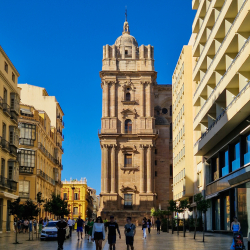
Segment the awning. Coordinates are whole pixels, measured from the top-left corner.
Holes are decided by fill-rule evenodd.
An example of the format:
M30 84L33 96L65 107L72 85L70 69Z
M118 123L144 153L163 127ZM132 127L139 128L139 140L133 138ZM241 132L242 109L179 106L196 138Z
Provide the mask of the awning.
M30 110L21 108L20 111L25 114L33 114Z
M2 193L3 196L11 199L17 199L19 196L6 192L2 191L0 191L0 196Z
M214 193L210 195L206 196L205 200L206 199L207 200L218 196L219 194L219 192L215 192L217 193Z

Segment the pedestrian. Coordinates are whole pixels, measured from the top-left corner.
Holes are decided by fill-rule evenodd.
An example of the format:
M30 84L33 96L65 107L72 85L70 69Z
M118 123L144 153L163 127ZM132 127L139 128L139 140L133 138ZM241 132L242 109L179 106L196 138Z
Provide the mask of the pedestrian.
M37 224L36 219L33 220L34 231L35 235L37 232Z
M57 234L58 246L58 250L62 250L63 248L64 241L65 239L66 229L68 226L66 222L64 220L63 215L60 220L56 223L56 227L58 230Z
M24 233L28 232L29 225L29 221L26 219L25 219L23 224L24 226L24 232L23 230Z
M46 227L48 222L46 216L43 221L43 227Z
M239 233L241 229L240 222L239 223L237 217L234 217L234 220L231 224L231 230L233 231L233 235L235 233ZM234 244L235 246L234 238L230 249L235 249L235 247Z
M75 228L75 219L73 219L73 224L72 229L74 232Z
M73 221L71 218L69 218L67 223L69 227L69 236L72 237L72 233Z
M32 222L33 222L30 218L29 225L29 232L32 232L32 226L33 228Z
M21 230L23 233L24 229L24 219L22 217L21 224Z
M111 215L110 218L110 222L107 222L105 225L105 226L108 230L108 242L110 250L115 250L116 238L116 229L119 235L120 240L121 238L121 236L118 224L115 221L114 216Z
M89 221L87 217L85 223L85 236L88 235L89 228L88 223L89 225Z
M147 225L147 221L145 217L144 216L142 223L143 237L143 239L146 239L146 233Z
M102 250L102 241L106 240L105 239L105 229L104 224L101 217L99 217L101 216L97 217L96 221L93 226L92 235L92 241L95 241L96 246L96 250Z
M149 218L147 222L148 233L150 234L151 228L152 224L151 226L151 222Z
M94 223L94 218L91 222L89 219L88 224L88 240L91 241L93 227Z
M160 230L161 222L158 217L157 220L156 219L155 223L157 227L157 234L160 234Z
M39 235L41 233L43 226L43 219L41 217L39 220Z
M19 234L21 231L21 221L18 217L17 222L17 228Z
M77 227L78 239L79 241L79 237L81 233L81 238L82 240L82 236L84 224L84 220L81 219L81 216L79 216L77 220Z
M126 240L127 250L129 250L130 247L132 249L130 250L134 250L133 241L134 243L134 237L136 233L136 227L135 225L131 223L131 217L127 217L127 223L124 228L125 228L124 234L125 232Z

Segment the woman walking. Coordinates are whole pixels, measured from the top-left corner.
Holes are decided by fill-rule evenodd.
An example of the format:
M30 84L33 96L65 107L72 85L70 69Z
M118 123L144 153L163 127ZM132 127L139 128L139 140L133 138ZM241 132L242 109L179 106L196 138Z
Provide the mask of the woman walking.
M234 217L234 220L231 224L231 229L233 232L234 233L239 233L241 229L240 223L238 221L237 217ZM235 243L234 240L233 238L233 242L230 249L232 249L232 250L236 248L234 247Z
M101 217L99 217L101 216L97 217L96 221L93 226L92 233L92 241L95 241L96 245L96 250L102 250L102 241L106 240L105 239L105 229L104 224Z
M151 230L151 225L152 227L151 222L149 218L147 222L148 233L150 234Z
M145 217L142 222L143 238L144 239L146 239L146 233L147 225L147 221Z

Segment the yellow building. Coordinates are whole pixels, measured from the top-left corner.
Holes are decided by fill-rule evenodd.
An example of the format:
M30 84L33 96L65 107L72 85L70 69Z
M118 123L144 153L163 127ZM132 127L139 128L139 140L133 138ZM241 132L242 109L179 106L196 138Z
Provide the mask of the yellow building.
M57 132L55 128L51 126L50 118L45 111L37 110L32 106L21 104L20 108L19 127L20 131L18 155L19 165L19 187L18 194L22 202L28 199L32 199L35 203L38 192L41 192L44 200L49 199L52 193L60 194L60 190L62 186L61 179L61 172L62 168L60 150L56 144L56 138ZM51 216L45 212L43 208L41 207L40 217Z
M18 144L18 135L19 133L18 128L19 102L20 99L19 94L19 90L17 84L19 74L18 72L0 45L0 123L0 158L1 162L0 175L0 232L13 231L13 217L8 215L8 210L11 201L19 197L15 195L17 189L18 175L17 150Z
M193 96L194 116L193 124L194 132L194 153L196 161L194 170L196 174L196 192L202 192L211 203L211 207L207 214L207 229L230 231L230 223L235 215L239 217L244 235L248 235L250 231L249 203L250 165L250 53L250 1L246 0L212 1L206 1L192 0L193 9L198 9L193 24L193 33L195 40L192 50L193 58L193 82L194 92ZM200 161L198 157L202 157Z
M192 198L193 194L193 184L194 180L193 169L193 147L187 145L193 145L193 123L192 100L192 46L188 45L183 47L174 72L172 78L173 119L173 165L174 163L173 172L173 199L177 200L185 198Z
M70 214L69 217L76 219L80 216L85 220L88 215L88 202L89 196L86 178L81 178L81 180L79 181L70 179L70 181L64 180L66 181L62 181L63 185L61 192L62 198L68 202L68 206L70 210Z

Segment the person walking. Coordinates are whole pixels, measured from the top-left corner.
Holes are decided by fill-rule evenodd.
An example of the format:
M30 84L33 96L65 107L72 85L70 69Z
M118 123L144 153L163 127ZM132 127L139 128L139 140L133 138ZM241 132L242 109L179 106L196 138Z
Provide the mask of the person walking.
M92 221L87 219L89 218L86 218L85 225L85 236L88 235L89 229L89 225L88 227L89 221Z
M73 224L73 220L70 218L69 217L67 224L68 222L69 230L69 236L72 237L72 232Z
M93 226L92 235L92 241L95 241L96 246L96 250L102 250L102 241L106 240L105 239L105 229L104 224L101 217L99 217L101 216L97 217L96 221Z
M240 221L239 223L237 217L234 217L234 220L231 224L231 230L233 231L233 235L235 233L240 233L241 228L240 223ZM230 249L235 249L235 248L234 244L235 246L234 238L231 246Z
M107 222L105 225L105 226L108 230L108 239L109 249L111 250L115 250L116 238L116 229L119 235L120 240L121 238L121 236L118 224L115 221L114 216L111 215L110 218L110 222Z
M29 221L26 219L25 219L23 224L24 226L24 232L23 230L24 233L28 232L29 225Z
M36 235L37 231L37 222L35 218L33 221L34 232Z
M58 250L62 250L63 248L64 241L65 239L66 229L68 226L66 222L64 220L63 215L60 220L56 223L56 227L58 230L57 234L58 246Z
M88 224L88 240L91 241L93 228L94 222L94 218L91 222L89 219Z
M43 219L41 217L39 220L39 235L41 233L43 226Z
M157 220L156 219L155 223L157 227L157 234L160 234L160 230L161 222L158 217Z
M131 217L127 217L127 223L124 228L125 228L124 234L125 232L126 240L127 250L129 250L130 247L132 249L130 250L134 250L133 241L134 243L134 237L136 233L136 227L135 225L131 223Z
M151 222L149 218L147 222L148 233L150 234L151 230L151 225L152 227Z
M81 219L81 216L79 216L76 223L77 223L77 227L78 239L79 241L79 236L81 233L81 238L82 240L82 236L84 224L84 220Z
M144 218L142 222L143 238L144 239L146 239L146 233L147 225L147 221L145 217Z

